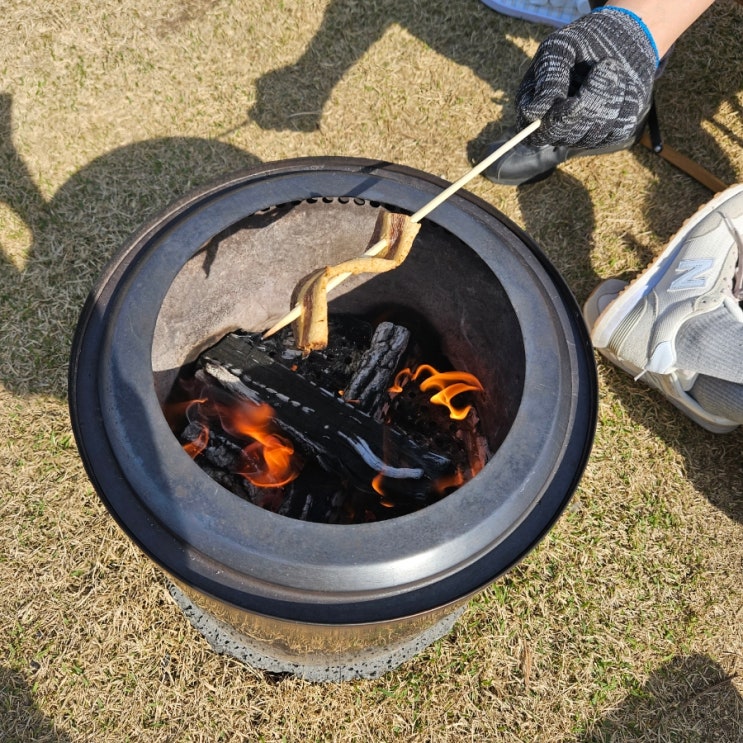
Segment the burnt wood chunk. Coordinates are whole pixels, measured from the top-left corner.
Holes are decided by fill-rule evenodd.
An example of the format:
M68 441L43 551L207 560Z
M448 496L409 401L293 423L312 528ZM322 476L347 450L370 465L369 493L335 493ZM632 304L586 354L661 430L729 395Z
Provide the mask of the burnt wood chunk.
M274 410L277 429L307 455L313 454L324 468L349 479L361 490L372 492L372 481L379 472L384 475L384 491L415 499L425 499L434 488L435 481L452 473L453 467L448 458L419 445L398 429L380 423L359 409L309 382L299 374L277 362L255 346L251 336L231 334L201 355L202 370L215 382L238 397L270 405Z
M401 359L407 348L411 333L407 328L387 322L382 322L377 327L371 340L370 348L363 354L358 367L344 394L345 399L351 402L380 422L384 407L389 401L387 390L391 385Z

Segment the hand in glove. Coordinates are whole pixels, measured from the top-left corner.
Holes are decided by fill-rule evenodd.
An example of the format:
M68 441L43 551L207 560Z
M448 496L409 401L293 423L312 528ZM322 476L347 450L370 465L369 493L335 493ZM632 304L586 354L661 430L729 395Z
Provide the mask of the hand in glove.
M650 104L656 71L659 63L657 49L648 29L634 13L609 6L604 6L553 33L542 42L518 90L516 102L518 120L521 128L540 117L543 123L529 141L537 145L563 145L592 149L625 141L632 137Z

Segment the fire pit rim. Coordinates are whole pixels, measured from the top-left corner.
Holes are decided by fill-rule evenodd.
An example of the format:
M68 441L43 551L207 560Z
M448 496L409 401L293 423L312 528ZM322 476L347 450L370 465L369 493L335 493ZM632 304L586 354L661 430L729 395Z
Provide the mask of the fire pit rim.
M595 417L595 371L590 363L586 363L586 349L589 345L581 322L576 321L576 308L570 305L571 296L554 270L531 240L490 206L469 194L461 194L438 213L431 214L431 218L451 230L460 213L475 213L481 221L500 223L510 232L515 234L529 249L529 254L517 256L520 260L540 267L554 290L566 303L555 322L566 330L567 365L586 367L581 371L586 378L581 391L589 414L577 436L581 440L569 464L571 471L566 487L563 474L559 487L555 489L555 478L564 463L552 463L544 473L546 488L537 490L532 496L532 501L540 501L551 512L544 514L525 530L523 523L516 519L510 524L509 529L498 535L497 543L485 539L480 542L481 549L439 571L419 572L430 560L430 555L424 553L413 556L419 571L416 580L384 586L380 584L379 576L362 590L351 590L351 583L341 581L341 591L329 596L324 586L319 585L314 589L299 590L298 586L282 585L280 590L272 584L258 586L269 576L251 577L251 586L257 590L258 597L253 596L254 606L283 606L284 610L294 605L295 594L300 593L312 603L314 593L323 594L316 598L324 603L315 605L314 616L322 621L332 621L333 607L339 610L343 608L344 621L348 621L350 604L367 606L366 619L371 605L383 615L388 615L392 608L391 603L408 604L408 611L420 610L420 602L414 602L410 595L427 596L429 602L432 586L437 597L437 606L442 602L442 586L449 583L449 602L477 590L521 557L532 547L558 515L577 482L588 455ZM81 378L77 374L83 366L84 349L80 347L84 337L92 330L105 350L100 356L100 363L105 367L109 359L116 357L115 335L107 330L121 320L121 304L106 308L101 316L101 305L116 299L114 295L126 286L136 286L137 267L144 271L145 255L127 255L125 251L114 259L84 309L76 338L71 367L71 406L76 433L88 471L110 509L131 536L167 570L181 579L195 572L200 575L199 588L240 606L240 588L242 575L231 575L226 585L214 586L204 579L203 571L194 569L201 560L211 568L222 560L219 555L208 556L203 550L196 554L189 551L188 558L181 561L163 560L163 556L153 549L152 543L138 535L132 535L132 526L126 514L115 508L100 481L101 474L91 463L86 447L90 448L89 435L84 430L87 422L81 421L77 403L79 399ZM197 199L192 193L168 211L164 218L158 218L142 229L131 245L151 245L150 254L160 249L160 259L170 260L178 251L174 245L168 246L168 237L178 236L178 226L184 227L200 209L205 211L205 204L212 195L223 195L225 190L238 194L243 186L263 183L275 174L280 178L296 179L296 169L319 176L334 168L339 168L358 182L359 173L369 177L359 188L363 192L374 192L373 184L388 184L386 179L392 178L397 190L411 189L409 178L414 178L413 196L408 196L408 204L395 204L400 208L416 209L417 205L410 202L411 198L424 202L429 196L420 188L438 190L444 182L417 171L372 161L342 158L324 158L320 164L315 158L307 160L287 161L245 171L202 191ZM404 530L410 521L428 521L452 529L443 518L447 502L464 501L468 498L477 500L481 497L480 484L476 478L444 501L415 514L388 522L353 526L312 525L301 522L307 536L317 532L327 535L340 527L359 541L358 535L378 535L381 529ZM260 522L260 527L275 529L286 526L287 531L295 526L288 519L265 512L250 512L256 522ZM103 369L104 381L97 380L101 387L99 393L104 401L108 402L121 394L120 380L107 376ZM234 497L201 473L194 476L201 487L211 489L210 496L218 499L228 497L232 504ZM202 225L204 232L192 231L189 243L193 253L215 232L214 225ZM110 442L117 440L121 421L109 412L103 421ZM457 535L457 541L479 542L474 537L477 530L488 531L493 525L481 520L474 529ZM119 470L118 477L131 482L133 471L136 478L139 463L135 461L127 474L125 463L118 462ZM503 466L509 444L506 440L500 460L497 453L486 469L487 473ZM563 409L568 402L568 416L574 424L577 396L563 396ZM136 337L151 339L143 342L151 344L152 330L138 327L135 332ZM511 557L494 570L497 553L502 561L502 553L507 544ZM399 563L389 565L392 578L405 568ZM135 386L127 403L136 403L136 395L142 391ZM181 451L184 466L197 467ZM355 564L345 571L348 576L354 571L358 579L359 569ZM236 221L223 208L220 217L230 221ZM148 389L149 407L155 402L154 392ZM534 371L548 372L548 365L534 366ZM121 369L121 365L111 364L108 371ZM532 508L522 513L522 521L532 512ZM126 322L131 321L132 315L124 312ZM275 201L263 194L264 201ZM175 438L171 436L173 447L177 446ZM158 531L156 524L150 524L154 531ZM520 545L514 552L514 541ZM399 601L402 595L406 595L406 601ZM185 262L183 253L178 260ZM105 442L95 442L98 447ZM245 507L256 509L248 503ZM291 561L285 568L292 568ZM488 262L488 256L480 256ZM225 574L230 574L228 565ZM282 521L277 528L277 520Z

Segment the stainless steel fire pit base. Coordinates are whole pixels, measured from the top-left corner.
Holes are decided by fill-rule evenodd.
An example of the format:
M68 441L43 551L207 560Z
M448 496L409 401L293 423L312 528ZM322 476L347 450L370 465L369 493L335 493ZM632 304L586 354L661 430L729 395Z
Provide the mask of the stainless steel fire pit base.
M416 634L386 645L362 647L350 650L346 647L335 652L324 650L302 652L283 643L268 642L239 631L192 600L203 601L203 597L197 598L194 592L181 588L167 580L168 591L189 622L206 640L215 652L230 656L254 668L272 673L289 674L315 682L338 682L359 679L376 679L414 657L431 644L449 633L466 608L463 604L449 609L449 613L437 619ZM371 637L373 633L362 632L359 636ZM308 627L304 625L301 634L306 635ZM318 636L324 634L324 628L318 628ZM390 631L387 623L384 630Z

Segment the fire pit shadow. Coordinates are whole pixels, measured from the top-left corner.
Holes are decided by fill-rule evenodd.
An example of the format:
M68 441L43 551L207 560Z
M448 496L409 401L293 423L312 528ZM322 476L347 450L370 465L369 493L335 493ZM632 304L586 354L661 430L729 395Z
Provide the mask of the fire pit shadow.
M521 559L551 527L577 486L591 448L596 416L596 383L593 356L578 308L559 275L527 236L486 203L462 191L426 218L409 257L398 269L383 275L352 277L333 298L331 312L401 322L423 317L450 363L475 375L484 387L477 406L491 458L479 474L445 498L422 510L382 522L340 526L286 518L248 503L216 483L189 458L168 426L161 409L180 370L226 334L236 330L261 331L283 314L296 281L313 269L359 255L365 248L380 208L412 213L447 185L430 175L389 164L343 158L313 158L265 165L233 176L185 197L133 237L108 266L82 312L73 348L70 378L71 417L83 461L100 496L125 531L172 579L172 593L190 620L216 648L273 672L288 672L319 680L375 676L401 662L450 628L468 599Z

